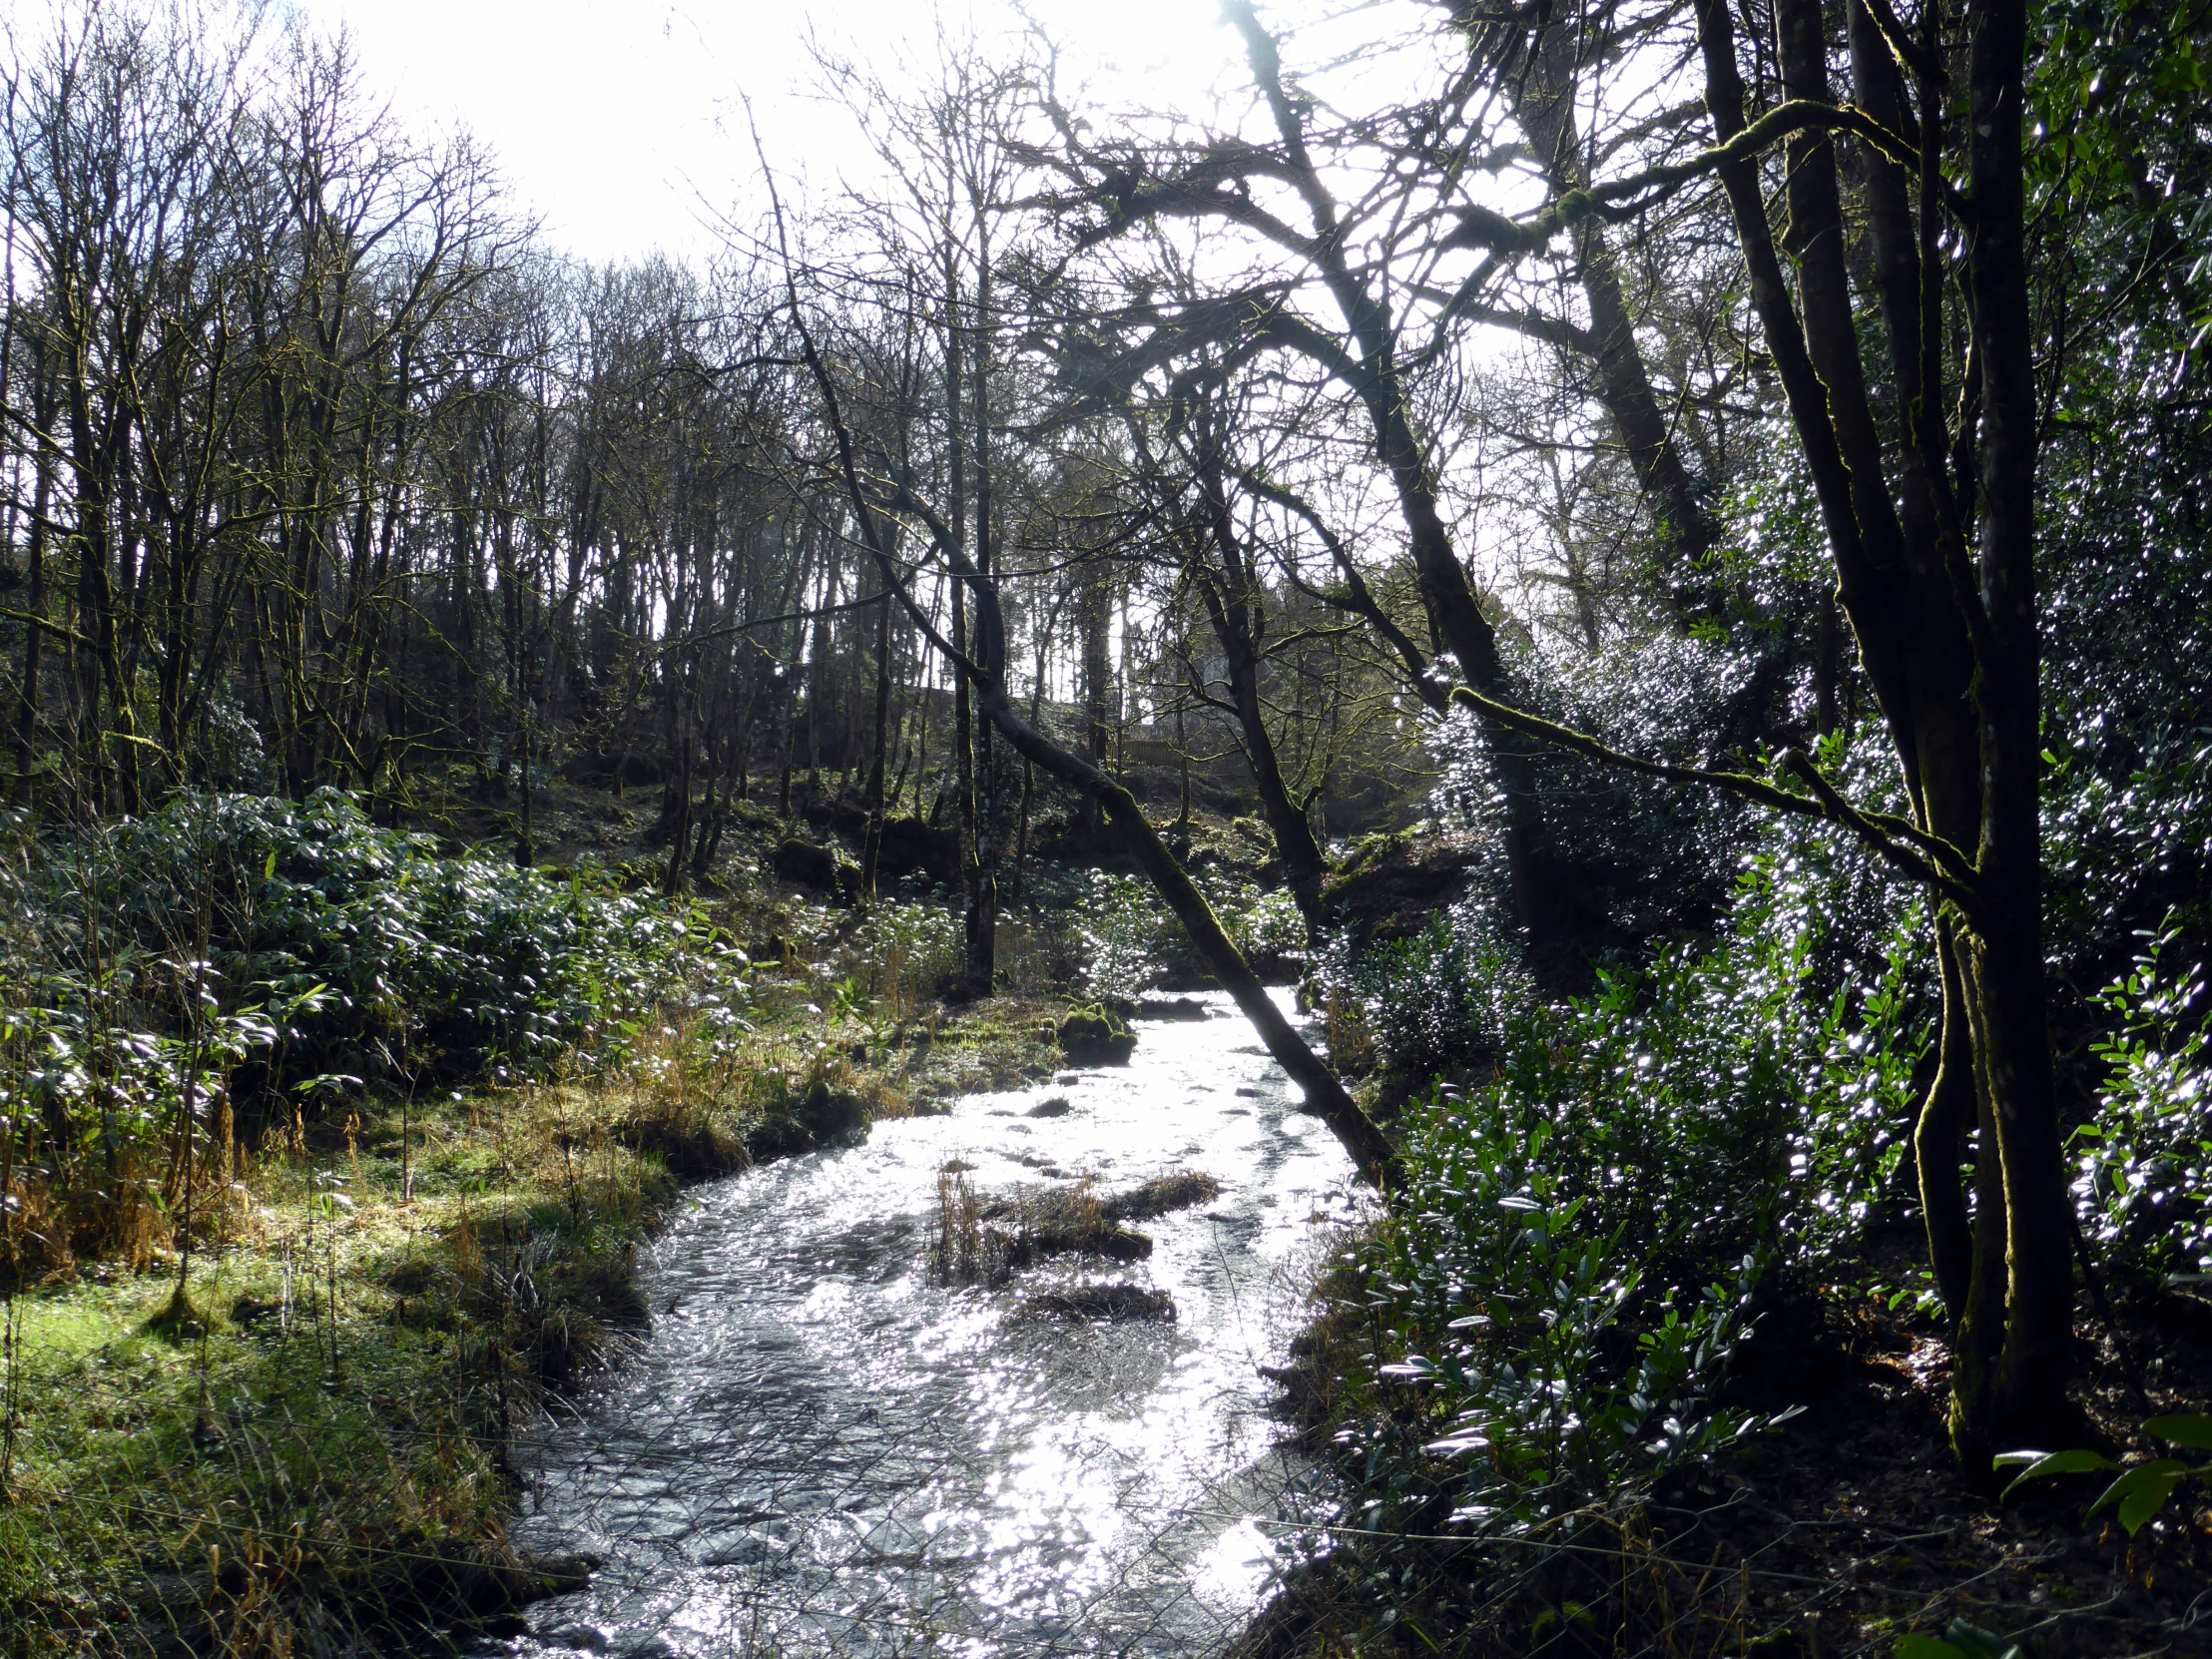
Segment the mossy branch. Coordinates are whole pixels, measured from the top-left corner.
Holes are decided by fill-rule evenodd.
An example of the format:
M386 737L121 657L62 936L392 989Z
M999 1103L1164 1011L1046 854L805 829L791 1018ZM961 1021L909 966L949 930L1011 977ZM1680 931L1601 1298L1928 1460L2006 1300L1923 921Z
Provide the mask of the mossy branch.
M1803 752L1787 749L1777 759L1777 768L1806 784L1809 794L1799 794L1753 774L1681 766L1648 760L1615 749L1590 736L1507 705L1461 685L1450 694L1487 719L1536 740L1619 769L1670 781L1714 788L1780 812L1822 820L1848 830L1891 864L1953 904L1973 924L1985 915L1976 870L1956 846L1895 815L1866 812L1849 804Z

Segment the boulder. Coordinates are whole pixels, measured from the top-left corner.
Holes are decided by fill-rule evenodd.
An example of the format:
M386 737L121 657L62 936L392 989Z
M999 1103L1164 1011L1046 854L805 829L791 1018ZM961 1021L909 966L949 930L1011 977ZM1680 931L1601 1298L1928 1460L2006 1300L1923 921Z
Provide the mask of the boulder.
M866 1125L865 1107L857 1095L818 1080L802 1099L794 1120L819 1144L858 1130Z
M1070 1062L1080 1065L1115 1065L1127 1063L1137 1039L1117 1017L1100 1005L1090 1007L1073 1009L1059 1023L1055 1031L1060 1047Z
M1212 1016L1207 1004L1191 996L1147 997L1139 999L1135 1005L1135 1017L1147 1019L1170 1021L1204 1021Z
M780 878L820 891L835 891L843 884L849 864L836 849L793 837L780 842L774 853L773 868Z
M899 876L918 873L943 886L954 887L961 881L957 838L949 829L934 828L917 818L887 818L882 827L878 852L878 875Z
M1374 834L1355 844L1335 866L1324 888L1324 901L1338 924L1349 926L1359 944L1409 936L1425 926L1430 916L1464 892L1470 870L1479 860L1481 848L1471 836L1419 834Z

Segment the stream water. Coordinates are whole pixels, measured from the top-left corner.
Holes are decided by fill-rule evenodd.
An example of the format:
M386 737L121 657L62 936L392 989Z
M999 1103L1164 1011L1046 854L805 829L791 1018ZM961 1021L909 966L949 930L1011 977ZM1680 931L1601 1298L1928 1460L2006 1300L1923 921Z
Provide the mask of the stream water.
M657 1315L650 1341L578 1414L549 1427L527 1450L534 1499L518 1535L530 1548L591 1550L604 1561L588 1590L531 1609L531 1633L486 1650L526 1656L589 1650L644 1656L769 1654L1193 1655L1210 1651L1259 1604L1274 1569L1271 1530L1296 1500L1297 1475L1257 1368L1282 1362L1320 1258L1360 1201L1348 1160L1223 996L1200 1022L1143 1022L1132 1063L957 1101L948 1116L877 1123L865 1142L778 1162L704 1188L658 1246L646 1279ZM1214 1175L1223 1190L1210 1204L1136 1225L1156 1241L1151 1259L1129 1266L1061 1261L1023 1272L1003 1288L942 1288L929 1271L941 1169L957 1161L980 1198L1085 1178L1110 1191L1179 1169ZM1081 1322L1023 1312L1038 1291L1098 1281L1132 1281L1173 1297L1174 1321Z

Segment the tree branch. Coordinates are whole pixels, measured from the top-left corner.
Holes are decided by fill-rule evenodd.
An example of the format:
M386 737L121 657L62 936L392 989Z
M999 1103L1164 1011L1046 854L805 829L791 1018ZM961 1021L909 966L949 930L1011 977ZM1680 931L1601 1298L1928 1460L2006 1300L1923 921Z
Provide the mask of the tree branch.
M1845 801L1803 753L1789 749L1776 759L1779 768L1806 783L1812 794L1801 795L1750 774L1710 770L1650 761L1614 749L1595 738L1502 703L1462 685L1453 688L1451 698L1524 735L1612 767L1674 782L1703 785L1794 816L1815 818L1849 830L1887 861L1955 905L1973 923L1986 915L1974 869L1957 847L1893 814L1868 814Z
M1517 221L1477 204L1461 209L1458 225L1438 245L1444 249L1465 248L1505 255L1538 253L1572 225L1594 216L1616 223L1634 217L1694 181L1736 163L1748 161L1793 134L1816 128L1850 133L1901 166L1918 169L1918 150L1860 108L1797 98L1781 104L1728 139L1679 162L1661 164L1624 178L1569 192L1531 218Z

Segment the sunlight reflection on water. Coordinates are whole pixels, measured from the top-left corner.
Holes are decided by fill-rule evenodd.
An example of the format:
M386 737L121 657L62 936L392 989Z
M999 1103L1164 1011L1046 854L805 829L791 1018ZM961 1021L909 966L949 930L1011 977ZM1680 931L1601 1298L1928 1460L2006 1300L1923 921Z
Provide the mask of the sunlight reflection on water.
M1146 1024L1132 1064L1013 1094L966 1097L947 1117L878 1124L866 1144L793 1158L705 1188L660 1244L646 1286L660 1317L648 1346L574 1419L552 1426L526 1450L538 1496L518 1535L528 1547L589 1549L606 1561L590 1590L531 1609L532 1635L479 1650L531 1656L588 1649L645 1656L806 1653L1006 1655L1196 1654L1219 1642L1265 1595L1276 1559L1266 1531L1295 1475L1256 1368L1282 1362L1318 1260L1362 1202L1346 1158L1219 995L1207 1022ZM979 1195L1040 1183L1041 1164L1117 1189L1181 1167L1215 1175L1224 1190L1210 1205L1140 1224L1157 1248L1133 1268L1048 1265L999 1290L938 1288L925 1268L940 1166L954 1158L972 1165ZM1069 1324L1020 1317L1021 1299L1052 1284L1130 1279L1174 1297L1175 1323ZM1074 1110L1042 1121L1015 1116L1049 1093L1067 1096Z

